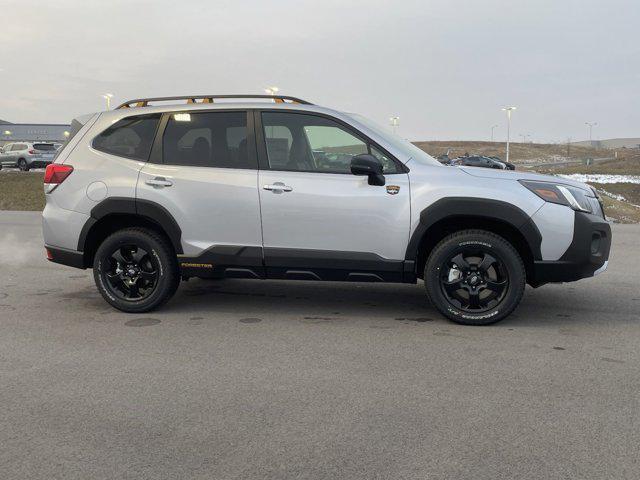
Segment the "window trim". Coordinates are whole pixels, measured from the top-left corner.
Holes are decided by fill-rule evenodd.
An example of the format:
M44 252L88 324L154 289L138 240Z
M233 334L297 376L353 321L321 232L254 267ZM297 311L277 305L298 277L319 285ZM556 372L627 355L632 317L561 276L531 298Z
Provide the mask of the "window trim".
M90 146L94 150L121 158L141 162L148 162L155 143L159 127L162 120L162 114L157 113L139 114L126 116L119 119L106 128L102 130L92 138ZM151 144L151 148L146 159L140 158L135 156L110 152L95 146L95 142L98 137L108 129L117 123L128 118L137 117L146 117L159 116Z
M188 168L224 169L227 170L258 170L258 163L255 138L254 117L251 113L251 109L227 108L224 109L214 108L212 109L182 110L169 111L163 112L158 127L149 158L148 162L161 165L170 165L175 167ZM180 165L176 164L164 163L163 154L163 140L167 125L171 115L182 113L196 114L201 113L236 113L239 112L244 112L246 116L247 144L247 149L248 159L250 164L250 168L240 168L213 166Z
M408 167L394 156L378 143L346 122L340 119L324 113L302 110L281 109L269 108L253 109L255 132L255 136L257 145L259 168L263 170L304 173L352 175L350 172L339 171L297 170L291 170L275 168L270 168L266 146L266 139L264 133L264 127L262 123L262 113L284 113L299 114L323 118L337 123L349 133L366 144L369 154L371 154L371 147L374 147L390 159L396 166L398 170L394 173L385 173L384 175L392 175L405 174L410 171Z

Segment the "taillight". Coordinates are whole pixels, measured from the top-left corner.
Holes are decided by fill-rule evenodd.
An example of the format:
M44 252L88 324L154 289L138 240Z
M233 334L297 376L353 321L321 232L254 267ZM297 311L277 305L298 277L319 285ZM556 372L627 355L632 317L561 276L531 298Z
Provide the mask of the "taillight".
M28 153L33 155L34 154L37 152L33 149L30 149L29 148Z
M72 173L73 169L72 165L58 164L50 163L46 168L44 178L44 184L52 185L56 185L60 184Z

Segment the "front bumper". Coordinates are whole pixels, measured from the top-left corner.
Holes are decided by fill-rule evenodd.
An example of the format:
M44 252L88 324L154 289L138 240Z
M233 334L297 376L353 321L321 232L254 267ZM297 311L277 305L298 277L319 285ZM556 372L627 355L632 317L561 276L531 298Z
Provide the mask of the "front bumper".
M600 216L575 211L575 216L573 240L567 250L558 261L534 261L533 269L529 283L534 287L553 282L569 282L593 276L605 270L608 263L611 244L611 229L609 223Z

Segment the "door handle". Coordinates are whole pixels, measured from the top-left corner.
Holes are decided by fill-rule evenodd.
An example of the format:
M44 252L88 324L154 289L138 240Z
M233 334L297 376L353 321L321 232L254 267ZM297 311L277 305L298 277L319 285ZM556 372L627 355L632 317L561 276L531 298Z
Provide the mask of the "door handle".
M285 192L290 192L293 190L292 187L288 186L281 182L274 182L276 183L270 185L268 184L263 186L264 191L265 190L271 191L274 193L279 194Z
M150 179L145 181L146 184L155 187L169 187L173 185L173 183L165 178L163 177L155 177L154 179Z

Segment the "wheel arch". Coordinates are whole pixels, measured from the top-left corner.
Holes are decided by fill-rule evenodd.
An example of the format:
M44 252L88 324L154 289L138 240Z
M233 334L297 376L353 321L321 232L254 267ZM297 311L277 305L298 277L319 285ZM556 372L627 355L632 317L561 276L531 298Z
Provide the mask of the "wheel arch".
M110 198L101 202L92 209L90 217L85 224L79 236L77 251L83 252L83 262L85 267L91 266L96 251L102 240L115 231L129 227L145 227L164 235L169 241L176 254L183 253L181 242L181 230L174 218L165 208L156 203L147 201L124 198Z
M511 243L520 255L524 263L528 279L532 278L534 261L540 259L541 235L535 224L526 213L514 205L502 201L479 198L453 197L439 200L421 212L418 226L412 234L406 251L405 260L415 262L415 275L421 278L429 255L435 246L448 235L458 231L470 229L482 229L498 234Z

